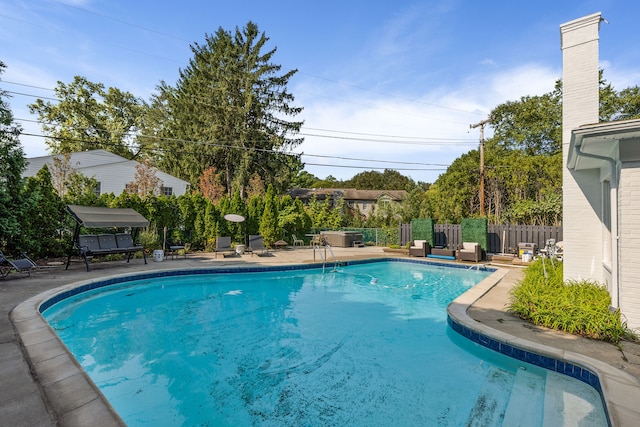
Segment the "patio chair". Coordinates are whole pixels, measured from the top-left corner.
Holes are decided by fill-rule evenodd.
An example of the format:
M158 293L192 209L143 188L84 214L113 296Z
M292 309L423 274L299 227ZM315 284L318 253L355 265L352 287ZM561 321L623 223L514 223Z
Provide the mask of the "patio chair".
M187 252L184 244L180 244L169 240L166 241L167 247L167 258L170 254L172 261L174 257L179 255L179 251L183 251L184 258L186 259Z
M264 238L260 235L249 235L249 247L252 255L258 251L262 251L262 254L267 253L268 253L268 249L264 246L263 239Z
M293 246L295 247L296 245L303 246L304 246L304 242L302 239L298 239L296 235L294 234L292 234Z
M412 244L409 249L409 255L419 257L426 257L430 252L430 244L425 240L414 240Z
M23 254L24 258L18 259L10 260L5 257L0 250L0 278L4 279L12 270L25 274L30 277L30 271L39 267L34 262L30 258ZM4 268L1 267L5 264L9 265Z
M467 261L478 262L482 260L482 249L479 243L473 242L463 242L461 246L458 251L458 256L459 260L463 261Z
M233 253L235 253L231 245L231 238L227 236L220 236L216 238L215 258L216 257L217 259L217 253L219 252L223 252L227 251Z

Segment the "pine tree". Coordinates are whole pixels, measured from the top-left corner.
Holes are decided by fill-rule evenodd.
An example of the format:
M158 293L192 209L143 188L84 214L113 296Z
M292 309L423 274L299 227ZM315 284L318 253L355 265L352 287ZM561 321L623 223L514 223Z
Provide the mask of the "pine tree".
M272 62L276 49L263 52L268 39L252 21L243 28L230 32L221 28L213 35L206 35L204 43L191 45L193 56L186 68L182 70L175 88L164 84L160 85L149 110L150 117L142 134L154 136L152 141L160 150L159 166L168 172L187 180L196 186L200 177L207 168L214 166L221 174L228 194L232 194L234 189L239 189L243 198L250 180L256 173L264 182L284 186L301 170L300 158L284 153L302 142L296 135L303 122L288 121L287 117L296 116L303 109L289 105L295 99L287 90L287 85L296 70L280 74L281 66ZM145 139L144 144L151 143Z

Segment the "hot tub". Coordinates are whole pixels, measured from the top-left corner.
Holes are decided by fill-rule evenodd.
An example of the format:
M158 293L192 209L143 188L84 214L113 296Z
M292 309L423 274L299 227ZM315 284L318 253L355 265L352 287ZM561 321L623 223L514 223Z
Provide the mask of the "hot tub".
M323 239L324 238L327 243L333 247L352 247L354 242L362 242L363 234L352 231L324 231L320 233Z

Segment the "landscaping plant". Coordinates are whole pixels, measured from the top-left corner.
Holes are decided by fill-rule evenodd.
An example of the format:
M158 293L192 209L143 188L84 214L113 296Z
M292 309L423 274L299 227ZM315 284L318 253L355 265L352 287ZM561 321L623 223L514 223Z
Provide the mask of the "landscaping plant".
M615 343L619 343L621 339L636 339L635 334L629 330L619 310L610 310L611 298L606 288L602 285L592 281L563 281L562 261L541 258L532 263L525 271L524 278L512 290L509 311L537 325L591 338Z

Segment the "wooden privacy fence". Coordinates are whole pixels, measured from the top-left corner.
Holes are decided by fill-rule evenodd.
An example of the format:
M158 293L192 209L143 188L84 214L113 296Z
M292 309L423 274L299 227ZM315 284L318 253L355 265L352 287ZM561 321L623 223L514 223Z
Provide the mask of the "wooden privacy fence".
M534 243L538 250L545 247L547 239L554 239L558 242L563 240L561 226L512 225L511 224L488 225L488 253L517 253L519 243ZM454 248L462 243L461 224L434 224L435 242L435 246L440 246ZM400 235L400 245L403 246L411 242L411 224L401 224L399 233Z

